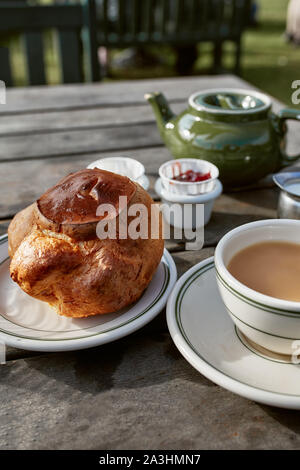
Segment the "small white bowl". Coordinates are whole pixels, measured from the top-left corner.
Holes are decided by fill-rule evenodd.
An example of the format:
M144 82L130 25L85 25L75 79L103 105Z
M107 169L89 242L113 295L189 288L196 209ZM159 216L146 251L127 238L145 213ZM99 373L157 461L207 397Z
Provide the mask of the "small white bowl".
M217 281L220 292L228 313L240 331L253 342L271 351L281 354L292 355L295 351L295 341L300 341L300 302L284 300L265 295L247 287L232 276L228 270L227 265L235 254L247 246L264 241L285 241L299 243L300 237L300 221L287 219L269 219L246 224L232 230L223 237L218 244L215 253L215 262ZM296 347L299 351L300 344Z
M89 169L97 168L116 173L125 176L138 183L146 190L149 188L149 181L145 174L145 169L144 165L140 162L134 159L127 157L109 157L100 159L91 163L86 167Z
M155 190L160 199L163 204L162 211L164 218L168 224L179 228L194 229L202 227L208 223L210 219L214 203L216 198L219 197L222 191L222 184L217 178L214 189L208 193L193 196L187 195L181 195L169 192L162 186L161 178L157 178L155 185ZM204 216L201 224L196 217L196 204L204 204ZM188 216L185 217L186 204L192 204L192 209ZM168 210L172 207L173 211Z
M211 191L214 189L216 181L219 175L219 170L215 165L205 160L189 158L183 158L181 159L172 160L163 164L159 169L159 175L162 181L162 185L168 192L183 195L197 195L206 193ZM189 170L197 171L202 173L206 173L210 172L212 178L199 182L183 182L174 180L173 178Z

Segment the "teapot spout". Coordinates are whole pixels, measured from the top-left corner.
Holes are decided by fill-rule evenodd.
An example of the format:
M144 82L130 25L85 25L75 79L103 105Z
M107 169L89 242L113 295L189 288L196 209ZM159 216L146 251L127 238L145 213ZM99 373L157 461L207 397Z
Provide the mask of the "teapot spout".
M148 93L143 96L152 106L160 133L163 135L166 124L173 118L175 117L175 115L170 108L168 103L165 97L162 93L158 92L151 92L153 93Z

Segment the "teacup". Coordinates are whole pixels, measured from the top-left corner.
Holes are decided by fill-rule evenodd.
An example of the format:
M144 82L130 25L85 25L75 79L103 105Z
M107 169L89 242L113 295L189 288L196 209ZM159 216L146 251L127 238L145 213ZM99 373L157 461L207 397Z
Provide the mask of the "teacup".
M234 323L243 334L251 341L264 348L280 354L291 355L296 354L300 347L300 325L300 302L280 299L263 294L248 287L232 276L227 267L233 256L243 249L256 243L268 241L278 241L300 243L300 221L287 219L269 219L246 224L234 229L226 234L218 243L215 253L215 264L218 287L227 310Z

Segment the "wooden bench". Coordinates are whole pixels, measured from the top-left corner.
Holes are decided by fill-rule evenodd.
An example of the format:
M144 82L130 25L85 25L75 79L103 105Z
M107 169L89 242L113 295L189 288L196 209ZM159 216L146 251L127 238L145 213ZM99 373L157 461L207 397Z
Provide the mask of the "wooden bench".
M235 43L235 72L239 72L241 52L241 36L249 20L251 0L114 0L99 0L97 11L98 24L97 33L97 42L99 46L104 46L108 48L119 48L157 44L158 45L165 44L177 47L186 46L192 46L200 42L209 41L214 43L214 69L221 68L222 52L222 45L226 40Z
M46 84L44 34L46 30L53 29L57 31L61 78L62 83L73 83L82 82L84 78L84 63L86 67L86 79L91 80L97 80L99 76L96 45L91 12L94 12L94 0L83 0L82 5L69 3L56 5L31 6L23 2L0 2L0 36L5 45L5 37L10 33L21 35L24 46L28 84L33 85ZM5 81L6 85L10 86L14 84L14 78L12 73L10 51L8 47L1 47L0 52L0 79ZM84 41L80 38L82 32Z

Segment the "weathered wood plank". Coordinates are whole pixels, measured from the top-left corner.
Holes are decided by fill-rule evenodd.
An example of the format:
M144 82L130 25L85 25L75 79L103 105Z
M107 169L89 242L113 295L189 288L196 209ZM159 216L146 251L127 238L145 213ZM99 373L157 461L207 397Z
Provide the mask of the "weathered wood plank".
M123 150L128 150L132 148L138 148L158 146L163 145L155 123L141 123L140 124L101 129L88 129L53 133L12 136L4 137L0 138L0 161L4 161L45 157L54 157L62 155L71 156L89 153L101 153L105 156L106 151L119 151L121 155Z
M259 189L261 190L248 191L228 194L224 194L216 201L210 223L205 227L204 236L204 242L205 246L215 246L218 242L227 232L240 225L258 220L277 217L277 208L278 192L273 189Z
M222 87L234 87L247 88L252 87L248 83L232 75L220 76L189 77L172 79L158 79L101 83L100 84L61 85L49 87L44 86L21 88L16 88L8 91L7 106L1 107L0 114L15 113L29 113L35 111L40 111L45 112L52 110L82 108L105 106L126 106L132 104L144 104L144 94L150 91L162 91L167 95L168 99L175 100L187 100L188 96L195 91L207 88Z
M11 219L6 219L8 220L1 220L0 223L0 236L6 233L7 233L7 229Z
M298 429L299 414L261 406L217 387L194 370L180 355L166 333L147 333L143 332L128 339L90 351L68 354L60 358L56 355L30 358L11 362L0 368L1 384L1 449L162 449L196 449L298 449L300 444Z
M213 256L214 252L214 248L210 247L206 247L199 251L182 251L175 253L172 255L177 267L178 278L182 276L185 272L197 263L211 256Z
M14 115L0 115L0 136L30 134L44 132L50 132L84 129L97 129L127 125L135 125L141 123L154 123L154 115L149 104L145 102L143 105L136 106L93 108L65 111L37 112L37 113ZM175 113L183 111L186 106L186 102L180 103L172 103L172 108Z

